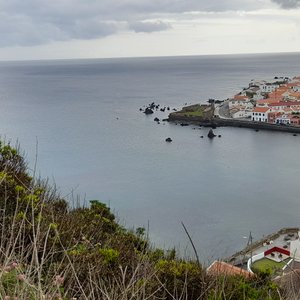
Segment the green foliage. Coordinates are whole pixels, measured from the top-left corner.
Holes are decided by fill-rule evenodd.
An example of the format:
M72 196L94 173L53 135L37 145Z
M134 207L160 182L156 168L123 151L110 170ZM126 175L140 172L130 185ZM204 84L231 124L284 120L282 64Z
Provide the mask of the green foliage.
M13 270L8 272L3 273L2 277L0 278L2 286L3 286L4 290L7 295L12 295L14 292L18 284L17 274L18 274L17 270Z
M238 300L242 299L249 300L256 300L265 299L274 300L281 299L277 291L278 287L270 281L263 282L258 279L247 279L243 277L239 276L224 276L216 278L215 284L213 289L211 289L208 296L208 300L212 300L219 299L221 300L226 299Z
M77 244L79 245L74 246L72 250L69 251L69 255L74 256L79 256L87 253L87 249L86 245L82 244Z
M180 119L180 117L185 117L189 118L190 117L192 118L197 117L204 120L209 120L213 118L214 113L214 109L212 105L205 105L195 104L197 105L192 105L184 107L183 107L181 111L171 113L170 116L171 117L175 119L178 118Z
M139 236L143 236L145 233L145 228L143 227L138 227L136 230L136 234Z
M193 295L193 299L197 299L202 294L203 286L203 271L199 267L196 262L192 262L181 260L172 260L162 259L157 262L155 266L157 273L158 277L168 291L172 291L176 290L176 293L180 294L184 292L185 289L188 289L189 293Z
M100 254L103 258L105 264L111 264L116 262L119 257L120 253L117 250L109 248L105 248L103 249L99 249L99 252Z
M253 271L253 272L258 273L265 276L269 276L270 275L281 271L284 266L288 263L289 259L285 261L277 262L267 258L263 258L259 260L254 262L251 267Z

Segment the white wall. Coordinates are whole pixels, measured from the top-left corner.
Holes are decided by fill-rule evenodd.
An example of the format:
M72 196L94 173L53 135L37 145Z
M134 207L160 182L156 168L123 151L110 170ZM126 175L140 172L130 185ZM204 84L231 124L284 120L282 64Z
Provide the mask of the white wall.
M253 112L252 115L252 120L254 121L263 122L267 122L268 118L267 117L267 113L257 113Z
M250 257L247 263L247 270L252 273L253 273L252 269L251 268L251 263L255 263L254 262L259 260L263 258L264 258L264 252L260 253L256 255L253 256L252 259Z
M296 260L296 261L300 261L300 241L298 238L297 240L291 241L290 244L290 256Z

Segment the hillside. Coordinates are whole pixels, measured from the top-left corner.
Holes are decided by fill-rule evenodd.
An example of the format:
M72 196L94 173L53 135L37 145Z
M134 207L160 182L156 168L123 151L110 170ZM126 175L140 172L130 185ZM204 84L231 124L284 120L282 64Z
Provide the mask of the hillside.
M198 261L177 258L175 250L163 250L152 247L143 228L139 228L134 232L126 229L118 224L109 207L96 200L90 201L89 207L71 207L46 180L33 178L25 161L18 147L14 148L4 142L0 142L0 228L1 235L0 244L0 299L7 299L205 299L282 299L280 294L284 295L284 290L279 291L276 285L270 281L266 273L258 278L247 279L239 276L209 276Z

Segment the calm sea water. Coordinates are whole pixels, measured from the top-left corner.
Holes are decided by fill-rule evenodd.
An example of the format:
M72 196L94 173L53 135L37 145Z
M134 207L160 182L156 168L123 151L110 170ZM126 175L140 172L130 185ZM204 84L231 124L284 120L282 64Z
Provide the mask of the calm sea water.
M200 139L200 135L207 135L207 129L196 129L168 124L157 125L153 120L154 116L145 116L138 109L152 101L178 109L185 103L205 102L208 98L224 99L236 93L252 79L299 75L300 71L296 63L300 58L299 54L266 55L180 57L26 62L0 62L0 90L1 110L0 127L2 136L13 141L18 140L26 152L30 167L34 164L36 141L38 141L38 169L43 177L50 177L70 200L79 195L82 202L92 199L99 199L108 204L118 216L121 223L128 227L150 226L150 236L157 245L168 248L174 246L190 253L190 246L180 223L184 222L196 245L201 258L207 260L228 255L245 246L247 241L244 237L251 231L255 239L286 226L299 226L300 204L300 162L299 158L300 138L287 133L277 133L234 128L219 128L215 131L223 136L219 140ZM164 141L166 137L172 137L173 143L169 144ZM159 119L167 114L157 113Z

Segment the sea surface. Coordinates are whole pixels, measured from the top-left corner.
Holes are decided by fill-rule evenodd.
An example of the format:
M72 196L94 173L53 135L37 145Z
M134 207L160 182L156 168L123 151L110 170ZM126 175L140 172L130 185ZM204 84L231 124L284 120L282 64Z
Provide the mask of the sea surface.
M92 199L98 199L109 205L122 224L128 228L149 227L150 238L156 245L167 249L175 246L184 255L193 255L188 239L180 223L185 224L196 246L199 255L204 262L229 255L245 246L250 230L255 240L283 227L300 225L300 136L294 138L293 134L234 128L218 128L215 132L223 137L212 140L206 138L208 130L165 123L158 124L153 121L154 117L166 117L167 113L157 112L153 115L146 116L138 110L153 101L172 108L180 108L186 103L206 102L209 98L226 99L246 87L251 79L268 79L277 76L294 76L300 74L299 64L300 54L266 54L262 55L239 55L114 59L8 62L0 62L0 132L2 137L14 143L18 140L32 169L37 155L38 173L57 185L61 193L72 203L78 201L85 203ZM167 137L173 138L172 144L164 142Z

